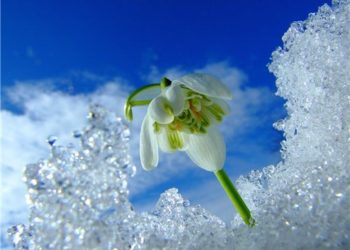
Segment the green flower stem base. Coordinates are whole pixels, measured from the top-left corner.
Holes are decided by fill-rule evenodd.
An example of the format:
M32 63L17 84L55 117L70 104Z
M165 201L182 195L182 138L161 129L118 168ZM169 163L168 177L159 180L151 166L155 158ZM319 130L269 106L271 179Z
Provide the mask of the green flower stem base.
M255 221L252 217L250 211L243 200L231 181L226 173L223 169L220 170L214 173L225 191L227 195L232 202L234 206L237 211L241 216L243 220L248 226L252 227L255 225Z

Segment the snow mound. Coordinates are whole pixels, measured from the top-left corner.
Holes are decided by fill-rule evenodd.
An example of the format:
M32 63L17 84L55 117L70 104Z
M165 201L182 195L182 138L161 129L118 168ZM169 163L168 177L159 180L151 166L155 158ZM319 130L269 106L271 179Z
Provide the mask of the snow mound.
M275 167L271 166L252 173L247 178L240 178L239 182L243 197L249 197L254 206L254 212L258 225L253 231L233 223L234 245L237 249L310 249L338 248L350 249L350 164L350 21L350 1L340 1L334 3L332 8L326 5L319 8L318 14L310 14L307 21L293 23L283 37L284 47L276 50L272 55L272 63L268 66L277 78L277 94L287 100L285 106L288 112L288 117L274 124L277 129L284 131L285 141L282 142L282 162Z

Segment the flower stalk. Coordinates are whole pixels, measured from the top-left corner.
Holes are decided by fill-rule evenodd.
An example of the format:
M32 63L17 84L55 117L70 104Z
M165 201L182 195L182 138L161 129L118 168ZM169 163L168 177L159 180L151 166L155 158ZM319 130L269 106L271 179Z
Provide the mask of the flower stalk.
M250 211L243 200L226 173L223 169L216 171L215 174L218 180L225 191L227 195L233 204L235 208L240 215L243 220L248 226L252 227L255 225L255 221L252 217Z
M133 98L134 98L141 93L147 90L156 88L160 88L162 86L158 83L152 83L154 84L150 84L143 86L140 88L131 93L127 99L124 106L124 113L127 120L131 121L133 120L133 116L132 107L135 106L142 106L147 105L153 100L133 100Z

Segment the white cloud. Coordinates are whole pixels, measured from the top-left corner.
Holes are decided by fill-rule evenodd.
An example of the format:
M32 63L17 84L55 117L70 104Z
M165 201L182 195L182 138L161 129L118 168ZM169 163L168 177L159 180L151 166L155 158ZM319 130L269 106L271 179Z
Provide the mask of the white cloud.
M88 94L74 94L59 91L64 84L71 84L69 79L50 79L35 81L17 82L15 86L7 90L8 101L22 109L20 113L13 113L7 110L1 110L2 130L1 138L2 144L2 151L1 168L2 180L1 203L5 205L2 211L2 217L11 213L23 214L11 223L24 222L26 218L24 194L27 190L20 180L25 165L47 157L49 153L49 147L45 142L48 135L54 135L58 137L58 144L65 145L74 141L71 135L74 130L80 129L84 126L89 102L99 103L122 116L124 101L131 89L125 80L117 78L110 81L104 81L97 90ZM232 113L224 122L222 128L228 141L233 138L240 135L252 127L258 126L259 113L263 107L271 106L272 92L265 88L249 88L244 85L247 77L244 73L225 62L221 62L207 65L200 69L194 69L193 71L203 71L215 75L227 83L233 92L234 98L231 104ZM191 173L197 176L202 170L196 168L184 153L168 154L163 153L160 157L161 161L158 169L152 172L144 172L138 167L138 174L130 183L131 195L144 193L162 183L175 178L182 178ZM218 185L206 180L192 185L191 190L180 189L189 198L199 202L214 212L225 211L230 211L226 218L231 218L230 204L223 192L215 190L220 189ZM141 108L134 111L135 121L131 124L132 128L131 152L136 165L140 167L138 153L138 143L140 125L146 109ZM174 79L187 72L178 67L172 68L162 72L154 67L146 78L152 82L164 76ZM85 72L78 77L87 77L91 80L103 81L102 78L88 72ZM143 207L150 206L145 203ZM5 223L10 221L6 218Z

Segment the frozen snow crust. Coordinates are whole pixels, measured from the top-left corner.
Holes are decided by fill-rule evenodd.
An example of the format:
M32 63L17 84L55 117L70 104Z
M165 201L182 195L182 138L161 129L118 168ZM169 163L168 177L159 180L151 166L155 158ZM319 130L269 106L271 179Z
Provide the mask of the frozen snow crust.
M92 107L88 126L79 136L82 146L80 150L67 147L52 146L52 155L47 160L27 166L25 177L28 188L28 201L31 207L30 224L15 226L9 230L15 249L243 249L350 249L350 54L350 1L336 1L332 7L325 5L320 8L317 14L311 14L306 22L294 22L283 37L284 46L273 53L269 69L277 78L278 95L286 99L287 118L274 124L276 128L283 131L286 139L282 143L282 162L276 166L269 166L260 171L255 171L236 181L238 188L251 209L258 224L252 229L245 227L238 216L229 226L199 206L191 206L174 188L162 194L154 210L149 213L136 213L128 200L127 177L134 174L134 167L128 153L129 130L121 120L97 106Z

